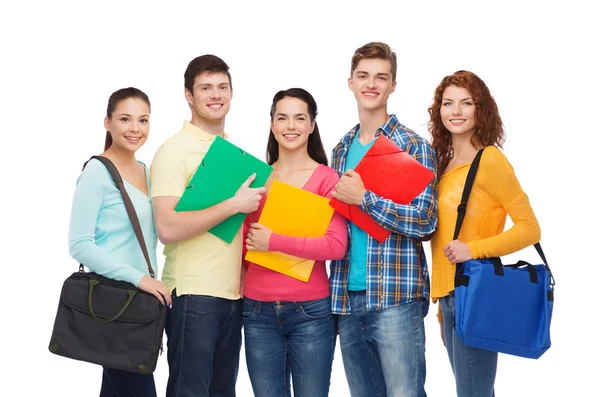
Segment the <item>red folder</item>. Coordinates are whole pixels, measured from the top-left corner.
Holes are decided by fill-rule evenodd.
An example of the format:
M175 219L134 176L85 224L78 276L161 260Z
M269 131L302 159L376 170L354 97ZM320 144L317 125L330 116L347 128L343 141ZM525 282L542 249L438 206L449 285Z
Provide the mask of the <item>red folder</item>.
M434 177L434 173L420 163L385 136L380 135L356 167L354 171L360 175L366 189L371 191L385 198L400 204L408 204L423 191ZM392 233L378 224L368 214L363 212L358 205L350 205L333 198L330 202L331 206L364 231L381 243Z

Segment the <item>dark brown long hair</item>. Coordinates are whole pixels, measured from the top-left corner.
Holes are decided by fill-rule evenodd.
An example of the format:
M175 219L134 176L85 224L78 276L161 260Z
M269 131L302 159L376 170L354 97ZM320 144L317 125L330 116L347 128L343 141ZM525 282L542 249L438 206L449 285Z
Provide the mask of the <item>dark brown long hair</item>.
M430 117L428 128L432 138L432 144L437 156L437 168L440 175L444 172L453 155L453 150L451 134L442 123L440 112L443 94L447 87L453 85L468 90L475 104L475 130L470 143L476 147L496 146L501 148L505 140L505 133L496 102L485 83L475 74L468 71L460 70L451 75L444 77L435 91L432 105L428 109Z
M123 88L113 92L109 98L107 108L107 112L106 116L108 119L112 119L112 116L116 108L120 102L129 98L137 98L143 100L148 106L150 109L150 102L148 96L142 91L136 88L132 87ZM106 151L112 144L113 140L111 134L108 130L106 133L105 144L104 150Z
M317 106L316 102L311 94L302 88L292 88L280 91L275 94L270 111L270 117L273 122L277 103L281 100L287 97L297 98L307 104L310 121L315 123L314 130L309 136L307 146L307 150L310 157L315 161L324 165L328 165L328 161L320 136L318 126L316 122L317 110ZM269 166L278 160L279 152L278 144L271 128L269 136L266 153L266 159Z

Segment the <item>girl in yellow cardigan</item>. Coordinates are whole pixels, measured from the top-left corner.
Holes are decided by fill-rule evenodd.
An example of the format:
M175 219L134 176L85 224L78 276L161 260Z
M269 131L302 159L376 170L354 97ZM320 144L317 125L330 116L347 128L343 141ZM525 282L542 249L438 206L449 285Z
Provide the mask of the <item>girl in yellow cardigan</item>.
M428 125L432 138L432 145L436 151L439 176L438 227L431 241L432 257L432 300L440 300L438 316L442 337L454 372L458 397L493 397L498 353L465 346L454 331L454 286L455 264L472 259L503 256L525 248L540 240L540 229L528 198L522 189L508 160L500 150L505 139L505 135L496 103L484 82L476 75L467 71L459 71L445 77L436 89L433 102L429 109L430 119ZM464 222L458 240L452 240L457 216L457 211L470 165L478 150L485 148L468 203ZM515 224L504 232L504 228L507 213Z

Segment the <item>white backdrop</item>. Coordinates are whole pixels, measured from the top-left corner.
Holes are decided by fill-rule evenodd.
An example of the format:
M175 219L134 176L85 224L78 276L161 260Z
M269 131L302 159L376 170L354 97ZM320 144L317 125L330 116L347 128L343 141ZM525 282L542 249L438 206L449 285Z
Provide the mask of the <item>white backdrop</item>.
M598 259L591 255L599 219L592 182L597 178L598 110L598 40L600 32L591 7L580 1L460 2L345 2L331 6L328 1L266 2L103 2L22 1L0 5L0 102L2 141L0 146L3 304L0 391L1 396L97 396L102 373L99 367L54 356L47 349L62 281L77 268L67 248L68 219L75 180L85 159L102 151L105 132L102 123L109 94L117 89L133 85L145 91L152 101L151 134L137 157L149 164L158 145L179 129L190 114L183 95L183 72L192 57L211 52L223 58L231 67L234 95L226 127L234 142L262 159L267 142L270 100L277 90L298 86L311 91L319 106L318 122L328 154L340 137L357 122L356 102L347 87L351 56L356 48L370 41L386 41L398 52L397 91L390 97L389 108L403 123L427 138L427 108L442 77L462 68L475 72L487 83L498 102L507 133L505 151L533 205L542 227L542 243L557 280L551 349L537 361L504 356L500 358L497 380L497 396L530 396L599 395L596 386L598 349L593 325L597 312ZM427 390L430 397L453 396L453 379L435 319L435 304L426 320L427 346ZM330 396L349 396L339 350L335 357ZM155 376L159 395L164 395L167 377L166 355L161 356ZM238 396L252 396L243 356L237 386ZM522 259L539 262L532 248L517 254Z

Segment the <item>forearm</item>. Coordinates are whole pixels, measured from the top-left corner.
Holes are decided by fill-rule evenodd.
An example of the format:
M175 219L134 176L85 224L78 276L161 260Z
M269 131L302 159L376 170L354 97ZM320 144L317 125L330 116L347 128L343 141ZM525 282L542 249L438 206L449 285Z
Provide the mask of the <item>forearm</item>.
M160 240L165 245L173 242L184 241L202 234L232 216L238 212L235 207L231 199L229 199L206 209L195 211L188 211L176 212L173 208L165 210L154 210L157 233Z
M269 242L269 251L276 251L307 259L316 260L331 260L340 259L344 257L346 251L347 241L347 231L346 220L338 213L334 213L332 220L326 233L323 237L301 237L287 236L274 233L271 236Z
M434 232L437 225L437 199L434 191L434 187L430 186L419 197L409 204L400 204L384 198L370 191L366 192L360 205L361 209L366 212L379 224L383 227L395 233L403 235L412 238L422 238Z
M78 238L72 238L69 245L70 254L75 260L84 265L94 272L111 279L125 281L137 286L144 275L141 271L125 263L120 263L113 258L103 249L95 244L91 238L83 237Z

